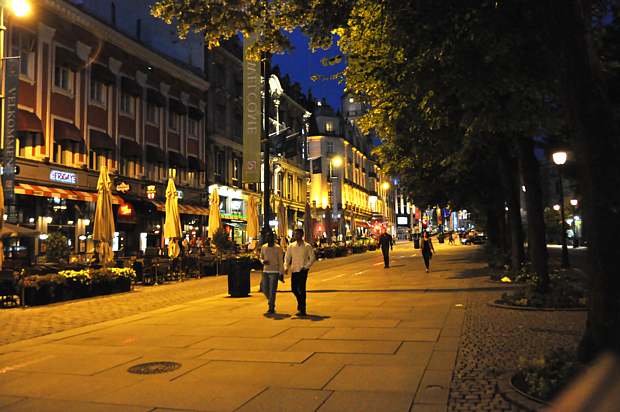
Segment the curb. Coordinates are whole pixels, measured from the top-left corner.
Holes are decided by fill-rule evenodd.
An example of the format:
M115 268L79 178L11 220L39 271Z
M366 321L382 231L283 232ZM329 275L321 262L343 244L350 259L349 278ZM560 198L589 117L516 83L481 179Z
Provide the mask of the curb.
M530 412L538 412L543 408L544 408L550 405L545 402L535 400L531 397L520 392L511 383L513 375L507 373L500 376L497 383L499 391L509 403L524 409Z
M496 300L492 300L486 303L489 306L509 310L532 311L554 312L557 311L587 311L587 308L537 308L529 307L511 306L504 304L500 298Z

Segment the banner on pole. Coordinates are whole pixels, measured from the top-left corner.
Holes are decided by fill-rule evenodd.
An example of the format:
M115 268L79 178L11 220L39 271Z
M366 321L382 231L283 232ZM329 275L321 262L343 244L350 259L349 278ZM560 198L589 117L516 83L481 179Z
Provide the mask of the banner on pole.
M258 37L258 32L249 37L244 38L243 47L244 57L243 72L243 160L242 179L244 183L260 183L261 179L261 154L262 112L261 75L260 60L252 60L248 58L247 53L248 48L255 43Z
M16 149L17 129L18 95L19 78L20 58L6 59L4 62L5 69L4 74L5 94L4 105L4 139L3 162L3 172L2 181L4 192L5 200L13 200L15 196L14 188L15 184Z

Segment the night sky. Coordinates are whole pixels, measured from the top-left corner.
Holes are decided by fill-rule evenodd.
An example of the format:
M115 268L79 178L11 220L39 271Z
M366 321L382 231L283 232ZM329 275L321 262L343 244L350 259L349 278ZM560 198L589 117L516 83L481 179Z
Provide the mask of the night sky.
M344 60L340 63L333 66L323 66L321 60L325 57L329 58L339 54L338 46L335 44L328 50L318 50L313 53L308 49L308 38L296 31L289 34L291 38L292 43L296 48L291 54L279 55L273 55L272 64L280 67L282 75L289 74L292 83L298 82L302 87L302 91L307 97L308 93L308 88L312 88L312 95L320 101L324 96L328 104L332 106L335 110L340 108L340 98L344 92L345 85L334 80L324 81L320 80L314 81L310 77L317 75L332 75L340 72L345 68Z

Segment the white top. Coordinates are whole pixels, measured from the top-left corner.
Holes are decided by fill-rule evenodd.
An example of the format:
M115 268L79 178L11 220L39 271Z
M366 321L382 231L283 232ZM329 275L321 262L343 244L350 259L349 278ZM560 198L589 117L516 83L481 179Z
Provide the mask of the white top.
M290 243L285 256L285 272L291 267L291 272L295 273L300 271L304 268L309 269L315 260L315 254L311 245L305 242L300 246L297 241Z
M264 243L261 248L261 261L264 265L263 272L268 273L266 272L284 274L283 257L284 254L281 247L275 243L273 247L269 247L267 243ZM265 264L266 261L269 264Z

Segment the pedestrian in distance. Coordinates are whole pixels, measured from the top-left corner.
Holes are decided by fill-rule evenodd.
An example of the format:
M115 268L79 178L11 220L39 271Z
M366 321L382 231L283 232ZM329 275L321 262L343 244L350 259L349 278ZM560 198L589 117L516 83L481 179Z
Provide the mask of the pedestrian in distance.
M420 247L426 268L426 272L429 273L429 265L433 255L434 249L432 242L427 231L423 232L423 238Z
M384 267L389 269L389 252L392 245L392 236L387 233L387 229L383 227L383 232L380 236L378 242L381 248L383 254L384 262Z
M454 244L454 240L452 232L449 232L449 244L455 245Z
M306 316L306 287L308 272L310 268L316 259L312 245L303 241L304 231L301 229L295 229L294 234L294 241L288 247L285 256L285 271L291 270L291 285L292 291L296 298L298 303L298 311L297 316Z
M284 283L284 254L281 247L274 242L274 234L271 232L266 234L266 243L262 245L261 250L260 259L263 265L263 269L261 283L261 290L265 295L268 300L268 313L275 313L275 303L278 284L278 280Z

